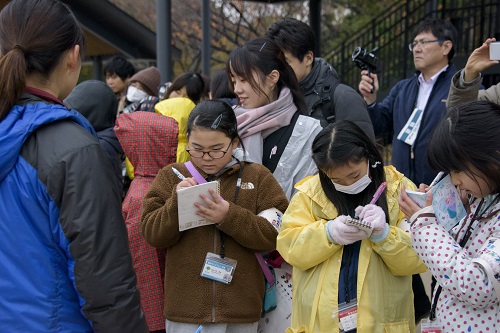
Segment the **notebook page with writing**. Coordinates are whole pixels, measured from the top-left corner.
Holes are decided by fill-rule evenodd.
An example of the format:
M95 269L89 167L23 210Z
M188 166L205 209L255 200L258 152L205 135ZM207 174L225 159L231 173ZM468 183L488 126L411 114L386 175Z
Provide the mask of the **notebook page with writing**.
M177 191L178 201L178 209L179 231L182 231L201 226L215 224L195 214L197 209L194 203L197 202L203 205L206 203L200 198L200 194L205 194L208 198L212 198L209 192L209 189L213 189L217 194L220 194L219 183L218 181L211 181Z

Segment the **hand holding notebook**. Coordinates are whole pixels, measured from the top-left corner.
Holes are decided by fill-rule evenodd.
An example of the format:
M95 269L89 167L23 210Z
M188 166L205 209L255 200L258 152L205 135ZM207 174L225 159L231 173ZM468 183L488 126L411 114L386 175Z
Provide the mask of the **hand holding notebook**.
M220 193L218 181L212 181L182 189L177 191L178 201L178 209L179 231L183 231L189 229L210 224L214 224L214 222L200 216L195 213L200 210L195 206L195 202L204 207L208 207L200 195L204 194L207 198L212 198L209 189L213 190L218 194Z
M211 182L206 182L189 187L182 188L177 190L178 202L179 231L182 231L201 226L212 224L214 224L214 222L200 216L196 214L200 208L207 207L206 202L202 199L201 195L211 198L210 188L218 195L220 194L219 183L218 181L213 181ZM182 175L178 170L172 167L172 170L181 181L185 181L187 178Z

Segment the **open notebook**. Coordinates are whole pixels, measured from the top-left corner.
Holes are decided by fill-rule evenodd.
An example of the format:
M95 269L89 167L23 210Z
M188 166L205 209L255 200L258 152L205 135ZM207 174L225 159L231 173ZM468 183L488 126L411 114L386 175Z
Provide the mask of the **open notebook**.
M177 191L178 201L178 209L179 231L182 231L201 226L212 224L214 223L196 215L196 211L198 210L194 204L196 202L205 205L204 201L200 198L200 194L205 194L208 198L212 198L209 192L209 189L213 189L217 194L220 194L219 181L211 181Z
M460 198L460 195L456 188L453 184L449 175L447 175L431 188L431 190L433 197L432 204L438 223L444 227L448 231L452 229L458 222L466 216L466 210ZM421 207L425 207L426 193L410 191L406 191L412 200L416 202Z

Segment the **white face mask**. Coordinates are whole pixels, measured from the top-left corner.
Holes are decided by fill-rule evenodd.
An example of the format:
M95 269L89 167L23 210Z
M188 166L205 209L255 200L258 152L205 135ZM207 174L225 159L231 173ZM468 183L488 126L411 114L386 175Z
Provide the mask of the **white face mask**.
M128 101L133 102L138 102L147 97L149 95L143 91L133 86L129 86L127 91L127 95L126 97Z
M369 166L368 164L368 169L366 175L365 175L357 181L354 183L348 186L341 185L336 183L332 181L333 184L336 190L347 194L357 194L363 191L370 184L372 180L369 176Z

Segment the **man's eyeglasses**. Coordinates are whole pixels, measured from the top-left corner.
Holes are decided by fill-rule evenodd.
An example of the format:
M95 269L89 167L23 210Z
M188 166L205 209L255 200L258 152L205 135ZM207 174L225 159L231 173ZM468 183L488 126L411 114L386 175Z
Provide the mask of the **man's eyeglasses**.
M410 51L412 52L417 45L420 44L424 47L428 45L430 43L439 42L443 42L446 40L444 39L437 39L435 40L416 40L409 44L408 45Z
M217 159L223 158L228 151L232 143L232 140L225 151L221 150L218 150L206 151L194 149L186 149L186 150L191 157L199 158L203 158L207 153L210 158Z

